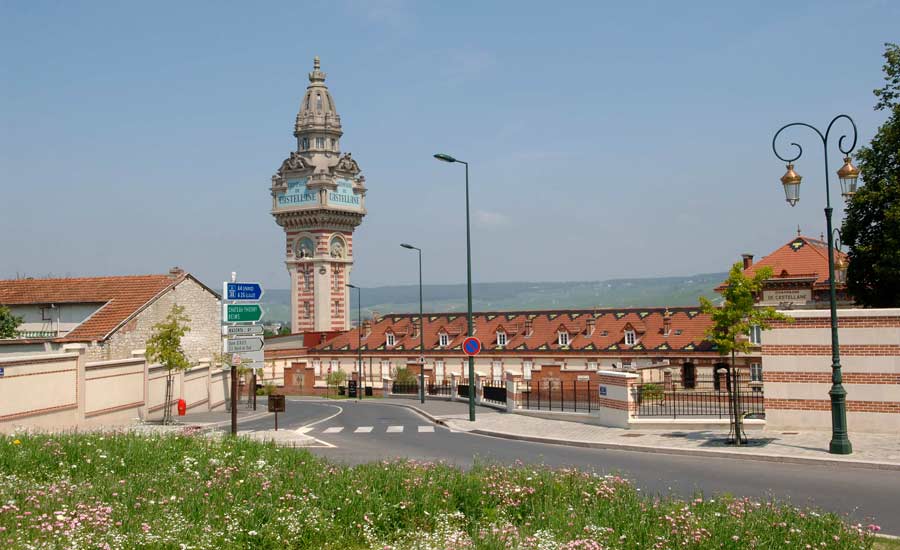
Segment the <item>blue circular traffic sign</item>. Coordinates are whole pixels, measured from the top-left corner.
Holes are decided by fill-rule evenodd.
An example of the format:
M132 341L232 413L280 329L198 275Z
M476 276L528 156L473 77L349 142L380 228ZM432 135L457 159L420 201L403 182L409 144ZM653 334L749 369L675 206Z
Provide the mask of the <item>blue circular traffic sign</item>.
M469 337L464 340L463 345L463 350L467 356L474 356L478 354L482 350L482 345L479 339L475 337Z

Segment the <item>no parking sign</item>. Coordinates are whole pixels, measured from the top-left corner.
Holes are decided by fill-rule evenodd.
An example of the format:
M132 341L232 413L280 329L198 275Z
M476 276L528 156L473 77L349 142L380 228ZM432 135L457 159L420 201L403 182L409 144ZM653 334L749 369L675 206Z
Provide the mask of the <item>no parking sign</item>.
M475 337L469 337L464 340L463 345L463 350L466 355L470 356L474 356L480 353L482 345L479 339Z

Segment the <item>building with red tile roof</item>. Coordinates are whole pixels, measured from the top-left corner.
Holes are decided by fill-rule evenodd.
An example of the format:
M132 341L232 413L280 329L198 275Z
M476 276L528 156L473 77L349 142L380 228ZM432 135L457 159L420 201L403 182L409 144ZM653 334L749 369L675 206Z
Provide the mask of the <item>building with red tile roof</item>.
M167 274L70 278L0 280L0 304L9 307L13 314L23 318L17 339L0 340L0 354L37 352L58 350L67 344L81 343L87 345L88 357L95 359L117 359L130 357L133 351L143 349L155 323L163 320L174 304L183 305L191 321L191 331L182 339L188 356L210 357L221 347L220 310L218 294L181 269L175 268Z
M797 237L755 263L751 254L744 255L744 273L752 278L761 267L770 267L774 274L765 284L761 295L758 299L760 305L772 306L781 309L813 309L829 307L829 291L828 246L826 241L799 235ZM852 306L853 302L846 290L846 271L848 256L836 248L834 254L836 270L835 282L838 304L844 307Z

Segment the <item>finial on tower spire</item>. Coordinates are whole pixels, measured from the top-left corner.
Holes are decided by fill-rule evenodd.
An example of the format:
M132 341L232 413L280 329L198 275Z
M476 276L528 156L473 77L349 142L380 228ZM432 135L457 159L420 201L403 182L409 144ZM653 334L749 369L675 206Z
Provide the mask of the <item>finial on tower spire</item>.
M797 235L798 237L801 236L801 229L799 224L798 223L797 230Z
M320 58L317 56L315 56L314 59L314 70L319 70L320 68Z
M321 71L320 60L319 56L314 56L314 62L313 71L308 74L310 82L324 82L327 74Z

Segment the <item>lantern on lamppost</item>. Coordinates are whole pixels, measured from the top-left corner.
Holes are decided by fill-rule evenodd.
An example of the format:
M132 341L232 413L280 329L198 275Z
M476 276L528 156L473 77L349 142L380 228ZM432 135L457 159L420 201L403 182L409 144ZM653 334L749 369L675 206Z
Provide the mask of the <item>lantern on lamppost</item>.
M787 201L792 207L796 205L799 200L799 190L802 177L794 171L794 165L790 163L786 165L787 171L781 178L786 198Z
M849 155L844 158L844 165L838 170L837 174L840 180L842 191L842 195L845 200L849 200L857 192L857 183L859 175L859 170L852 163Z
M835 282L838 284L846 284L847 278L848 263L845 257L842 255L835 258Z

